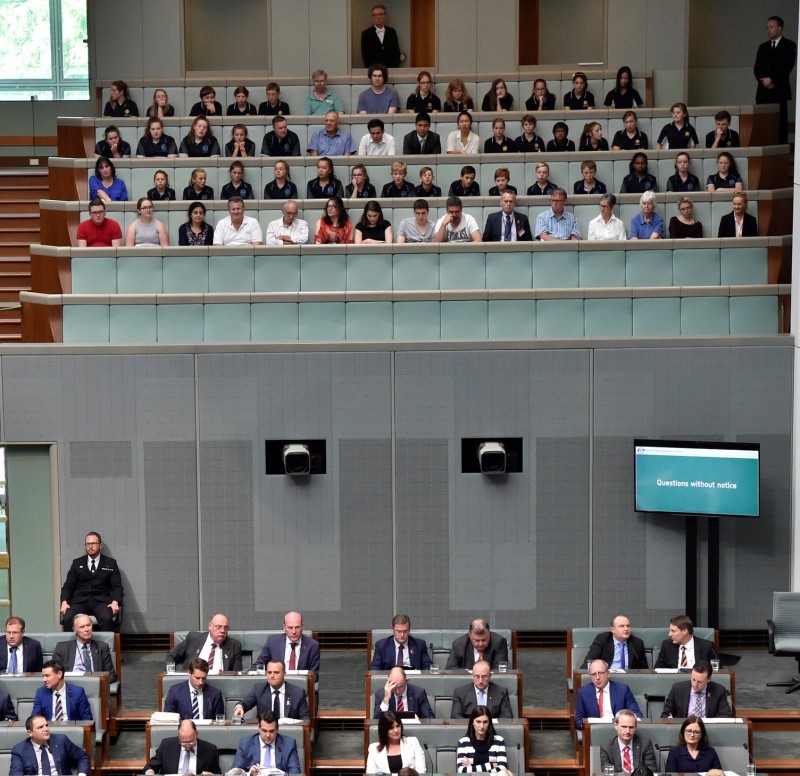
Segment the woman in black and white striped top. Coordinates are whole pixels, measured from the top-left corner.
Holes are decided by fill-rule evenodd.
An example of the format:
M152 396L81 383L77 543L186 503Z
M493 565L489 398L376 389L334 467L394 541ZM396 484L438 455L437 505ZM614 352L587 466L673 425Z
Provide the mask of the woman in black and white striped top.
M494 727L491 719L489 710L486 706L478 705L473 710L470 716L467 731L467 735L459 740L457 750L457 773L492 772L498 772L507 768L506 748L502 737L495 735Z

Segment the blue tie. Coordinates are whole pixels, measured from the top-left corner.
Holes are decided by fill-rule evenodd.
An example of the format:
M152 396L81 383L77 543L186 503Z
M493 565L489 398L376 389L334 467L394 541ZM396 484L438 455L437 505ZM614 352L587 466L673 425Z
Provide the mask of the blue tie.
M192 693L192 719L199 719L199 707L197 691L193 690Z
M17 647L12 647L9 661L8 666L8 672L11 674L15 674L18 672L17 651Z
M619 662L621 670L626 668L626 645L621 642L620 645L620 658Z
M41 764L41 771L44 776L48 776L52 773L50 761L49 756L49 747L45 745L40 746Z

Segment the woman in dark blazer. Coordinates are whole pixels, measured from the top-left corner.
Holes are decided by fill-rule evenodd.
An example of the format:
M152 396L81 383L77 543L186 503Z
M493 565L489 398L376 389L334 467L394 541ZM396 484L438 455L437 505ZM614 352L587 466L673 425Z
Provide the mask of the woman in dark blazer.
M747 197L745 192L736 192L732 198L733 211L721 218L718 230L718 237L758 237L758 227L756 218L746 212L747 208Z
M691 714L681 725L678 740L678 745L671 748L667 760L665 768L666 772L696 773L705 772L714 768L722 768L720 761L714 748L708 745L708 737L705 726L701 718Z

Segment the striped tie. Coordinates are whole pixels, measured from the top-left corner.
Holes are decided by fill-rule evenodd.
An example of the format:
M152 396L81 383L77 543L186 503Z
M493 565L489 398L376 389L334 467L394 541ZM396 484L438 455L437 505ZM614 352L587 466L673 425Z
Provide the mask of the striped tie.
M211 652L210 650L208 661L209 668L209 672L214 673L214 666L216 654L217 644L212 642Z
M397 697L396 710L399 712L404 712L405 710L403 699L402 695L398 696Z
M55 691L55 703L53 719L56 721L64 721L64 711L61 699L60 691Z
M632 768L632 762L630 752L630 746L626 745L623 749L623 771L627 773L631 773L633 769Z
M686 647L681 645L681 654L680 665L679 667L683 668L687 667L688 663L686 652Z
M198 697L197 690L192 690L192 719L200 719Z

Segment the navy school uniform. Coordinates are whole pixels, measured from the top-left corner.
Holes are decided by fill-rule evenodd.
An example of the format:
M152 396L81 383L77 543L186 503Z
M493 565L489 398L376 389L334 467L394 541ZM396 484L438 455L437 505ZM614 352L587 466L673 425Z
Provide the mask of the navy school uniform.
M677 172L668 178L667 191L678 192L683 192L700 191L701 189L699 178L697 176L690 173L685 181L681 179L680 175Z
M179 153L188 155L190 157L201 157L220 156L220 151L219 143L216 138L212 136L206 136L200 141L190 140L188 136L183 139L179 149Z
M442 192L441 188L433 184L432 183L430 191L428 191L420 184L415 188L414 192L415 196L420 197L442 197Z
M227 107L226 115L231 116L253 116L258 115L258 111L255 105L249 102L245 103L245 110L240 110L237 103L235 102Z
M275 180L274 180L265 185L264 194L264 199L294 199L298 197L298 191L296 185L292 182L287 180L283 187L279 186Z
M489 189L489 196L500 196L501 192L497 186L494 186ZM509 184L506 186L506 190L512 193L516 194L518 193L517 188Z
M415 195L415 187L410 183L406 181L400 189L396 186L394 180L384 185L381 194L382 197L407 197Z
M218 101L214 101L215 113L209 112L205 104L198 101L192 107L189 114L191 117L203 115L204 116L213 115L222 116L222 105Z
M449 190L448 195L451 195L461 197L476 197L481 196L480 190L480 186L475 180L470 187L465 189L460 179L452 183Z
M154 187L147 191L147 197L152 201L176 201L176 194L174 189L169 187L166 188L163 194L159 194L158 190Z
M198 193L193 185L189 185L184 190L182 199L185 201L195 201L193 200L205 201L214 199L214 192L212 188L206 184L198 195Z
M540 136L534 135L533 140L528 140L523 134L514 141L518 151L523 152L545 152L545 142Z
M644 150L649 148L649 143L647 134L638 130L631 139L624 130L619 130L614 136L612 143L612 147L617 147L621 150Z
M280 101L275 105L270 105L268 101L265 101L259 104L258 115L269 116L275 116L277 115L286 116L290 115L290 110L288 105L286 102Z
M248 183L243 181L237 188L232 182L225 184L221 190L220 199L227 200L235 196L239 196L243 199L254 199L252 186Z
M406 110L413 110L414 113L430 113L434 111L441 111L441 100L437 95L430 93L425 99L413 93L407 98L406 105Z
M356 198L365 199L377 199L377 191L374 185L370 183L365 183L361 191L358 193ZM345 188L345 193L348 198L352 196L354 188L353 184L348 184Z
M656 179L653 175L648 174L641 180L634 174L630 174L624 177L622 184L622 193L643 193L646 191L657 191L657 183Z
M136 154L137 156L152 157L165 157L178 154L178 149L174 139L170 136L162 134L161 139L156 143L149 137L142 137L138 144Z

